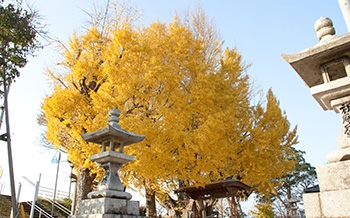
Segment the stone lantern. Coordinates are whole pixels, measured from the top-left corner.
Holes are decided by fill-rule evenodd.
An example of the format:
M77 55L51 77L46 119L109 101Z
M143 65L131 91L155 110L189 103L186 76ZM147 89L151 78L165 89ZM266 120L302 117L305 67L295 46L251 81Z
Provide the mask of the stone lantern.
M282 56L294 69L305 83L310 89L311 94L324 110L331 110L342 114L342 118L340 135L337 141L339 149L328 154L326 158L330 163L316 167L319 185L319 192L307 193L303 195L306 216L311 218L315 217L350 217L350 135L350 38L350 34L336 36L332 21L328 18L320 18L314 25L318 40L317 44L295 54L283 54Z
M91 133L82 135L84 140L101 145L102 149L101 153L95 154L90 157L91 160L99 163L104 170L104 174L96 189L88 194L89 199L83 200L80 202L78 214L73 217L103 217L114 218L125 217L121 215L127 215L128 218L139 217L139 201L130 201L132 194L125 192L125 188L120 179L118 173L123 164L133 161L133 157L123 153L124 146L130 145L141 141L146 137L143 135L138 135L122 129L118 123L120 112L116 109L112 109L109 113L109 124L104 128Z

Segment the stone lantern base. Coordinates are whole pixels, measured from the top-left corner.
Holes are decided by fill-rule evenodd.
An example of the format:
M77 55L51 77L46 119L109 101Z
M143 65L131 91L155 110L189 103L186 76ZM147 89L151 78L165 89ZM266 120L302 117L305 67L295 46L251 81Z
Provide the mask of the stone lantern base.
M86 199L81 201L79 205L79 212L75 215L69 217L71 218L143 218L144 216L139 215L139 201L131 201L126 199L104 198L95 198L93 199Z
M350 217L350 160L326 164L318 166L316 168L320 190L319 192L311 193L307 193L303 194L303 198L306 215L307 218L313 218L326 217L339 218Z

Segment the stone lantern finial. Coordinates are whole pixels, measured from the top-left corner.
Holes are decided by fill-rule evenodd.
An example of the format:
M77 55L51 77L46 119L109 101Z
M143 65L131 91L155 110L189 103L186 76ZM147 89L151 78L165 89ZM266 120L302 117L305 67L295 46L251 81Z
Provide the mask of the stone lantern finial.
M320 42L326 41L334 37L335 35L335 28L333 27L333 23L331 19L329 18L320 17L315 23L314 26L319 43Z
M114 108L113 109L109 111L109 116L108 120L111 126L117 129L121 129L121 127L118 123L120 119L119 120L120 112L118 109Z

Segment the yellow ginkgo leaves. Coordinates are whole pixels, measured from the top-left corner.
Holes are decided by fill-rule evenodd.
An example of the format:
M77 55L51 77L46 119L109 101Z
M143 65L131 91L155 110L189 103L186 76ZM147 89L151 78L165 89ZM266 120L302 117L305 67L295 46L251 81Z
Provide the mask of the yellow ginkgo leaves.
M201 185L217 180L233 177L240 180L261 192L269 192L270 180L291 169L295 165L285 156L292 153L290 147L296 143L296 130L290 131L289 123L279 106L271 91L267 94L267 105L252 105L249 77L245 72L246 67L236 49L223 49L220 42L209 42L210 37L203 37L194 31L199 31L201 27L190 28L175 17L174 22L167 24L156 22L145 28L136 28L126 25L117 29L108 28L109 32L102 35L94 27L81 36L74 35L67 50L64 62L69 72L63 77L58 79L64 81L64 86L58 83L53 93L45 98L43 106L48 128L47 137L51 142L67 149L71 164L96 172L95 165L89 161L89 156L99 151L99 146L84 142L79 135L102 128L107 124L107 112L116 106L121 112L120 123L123 129L147 136L143 142L129 146L124 151L135 157L135 161L122 168L121 177L138 188L145 187L160 192L169 193L180 182L185 185Z

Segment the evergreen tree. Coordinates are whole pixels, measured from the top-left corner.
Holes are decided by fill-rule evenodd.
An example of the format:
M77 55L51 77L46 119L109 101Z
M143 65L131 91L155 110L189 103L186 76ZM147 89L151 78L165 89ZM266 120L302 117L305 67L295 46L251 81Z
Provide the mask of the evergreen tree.
M275 189L276 189L275 196L273 194L271 199L274 203L276 209L282 216L287 217L291 216L292 211L291 209L292 207L291 200L297 200L298 202L302 202L302 195L306 188L312 187L317 184L317 176L316 172L315 167L308 163L303 156L305 153L304 151L296 150L295 151L298 162L295 166L295 170L288 173L284 176L276 179L276 185Z

